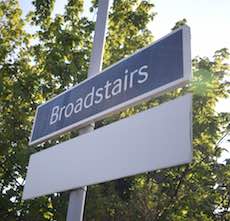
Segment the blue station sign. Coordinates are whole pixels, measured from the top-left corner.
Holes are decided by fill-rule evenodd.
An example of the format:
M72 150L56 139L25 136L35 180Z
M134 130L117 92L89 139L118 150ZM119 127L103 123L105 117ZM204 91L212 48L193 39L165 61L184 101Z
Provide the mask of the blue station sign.
M86 80L53 98L47 102L37 108L29 145L36 144L73 129L79 128L104 117L111 114L155 96L159 95L164 92L180 86L184 86L191 78L191 60L190 37L190 30L188 26L183 27L169 34L147 47L140 50L129 57L122 60L106 69L101 73L93 77Z

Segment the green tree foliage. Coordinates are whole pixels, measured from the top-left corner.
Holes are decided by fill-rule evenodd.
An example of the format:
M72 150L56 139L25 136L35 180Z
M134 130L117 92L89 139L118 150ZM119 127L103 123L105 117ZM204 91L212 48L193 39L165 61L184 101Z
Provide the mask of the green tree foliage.
M175 30L184 25L188 22L187 21L184 17L182 20L177 21L175 25L172 29L173 30Z
M36 107L41 103L86 78L92 47L92 40L95 23L90 18L82 16L84 0L69 0L65 8L65 14L52 17L52 12L55 0L34 0L35 11L31 12L26 19L22 19L21 12L17 0L6 0L0 2L0 168L0 221L65 220L68 200L68 192L55 194L28 201L21 200L27 164L31 154L67 139L75 134L70 134L37 146L28 147L28 140ZM89 187L87 197L85 220L147 220L172 220L176 221L199 220L209 221L220 220L229 220L230 188L230 162L221 163L217 161L221 153L221 149L218 142L230 130L229 121L230 117L228 113L216 113L215 106L218 99L229 96L229 83L226 76L229 75L229 66L225 62L229 55L227 48L216 51L213 59L196 57L193 61L193 83L182 89L178 89L159 98L130 109L114 117L101 122L98 127L119 118L123 118L188 92L193 92L193 135L194 159L192 163L188 165L166 169ZM105 49L104 68L153 41L153 37L146 26L155 16L153 2L144 0L114 0L109 17L108 31ZM28 34L25 30L26 21L37 28L34 34ZM93 0L91 9L89 13L96 14L98 1ZM187 22L184 19L176 23L175 29Z
M166 95L137 107L129 109L121 114L121 117L128 116L145 108L157 105L164 101L171 99L189 92L193 92L193 143L194 153L193 162L188 165L150 172L146 174L129 178L114 181L103 185L95 185L89 191L89 197L87 207L89 220L93 220L94 216L98 220L156 220L160 221L171 220L177 221L186 220L229 220L230 166L228 159L224 164L217 161L221 154L220 141L222 137L229 133L229 127L230 117L229 113L217 113L215 110L216 101L220 98L229 96L229 82L226 80L229 75L229 66L225 62L229 57L228 49L221 49L215 53L213 60L198 57L193 60L193 82L187 87L182 89L178 89ZM90 211L94 211L93 216L89 216ZM95 205L95 201L100 203ZM101 211L102 215L97 211Z

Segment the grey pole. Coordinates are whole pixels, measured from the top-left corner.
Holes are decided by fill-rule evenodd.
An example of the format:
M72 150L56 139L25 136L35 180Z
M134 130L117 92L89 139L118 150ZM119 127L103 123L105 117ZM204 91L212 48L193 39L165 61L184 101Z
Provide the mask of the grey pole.
M99 0L98 10L97 15L95 31L92 53L88 72L88 77L90 77L97 74L101 71L102 67L103 57L103 53L105 41L106 31L107 17L108 19L109 1L111 0ZM83 220L83 216L85 200L86 195L87 187L84 187L77 189L70 192L69 202L67 214L67 221L81 221ZM94 130L94 123L91 124L79 130L79 135L81 135L90 132Z

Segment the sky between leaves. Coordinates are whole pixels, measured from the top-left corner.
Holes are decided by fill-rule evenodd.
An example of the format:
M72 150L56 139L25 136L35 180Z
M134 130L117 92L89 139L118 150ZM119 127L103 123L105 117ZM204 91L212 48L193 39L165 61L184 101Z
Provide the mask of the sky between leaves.
M158 14L154 17L154 21L149 26L150 31L151 29L156 40L169 33L171 29L175 24L176 21L186 18L188 24L191 28L192 38L192 57L199 56L203 57L204 56L211 58L215 51L225 47L230 48L230 15L229 11L230 7L230 1L228 0L165 0L151 0L155 5L155 11ZM56 0L53 15L58 14L63 14L65 5L68 0ZM19 0L20 5L22 8L24 16L33 8L32 4L32 0ZM90 2L92 0L85 0L84 4L86 13L89 12ZM96 13L90 17L96 20ZM114 0L110 0L111 4ZM228 63L230 63L229 59Z

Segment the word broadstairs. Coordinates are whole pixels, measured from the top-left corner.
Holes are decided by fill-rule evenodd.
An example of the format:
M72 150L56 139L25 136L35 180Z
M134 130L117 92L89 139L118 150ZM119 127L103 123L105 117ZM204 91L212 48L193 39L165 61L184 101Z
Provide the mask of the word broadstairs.
M76 103L71 102L66 105L60 106L53 106L52 111L50 119L50 125L51 125L61 120L62 120L63 117L67 118L71 117L72 114L77 114L81 111L85 109L87 109L102 102L103 99L109 99L123 92L123 93L134 86L136 84L141 84L145 82L148 78L148 71L147 73L148 65L144 65L139 68L140 69L135 69L135 70L129 73L128 69L125 70L125 74L123 78L118 78L112 82L106 80L106 84L102 87L96 88L93 86L89 93L84 97L83 98L81 97L76 100Z

